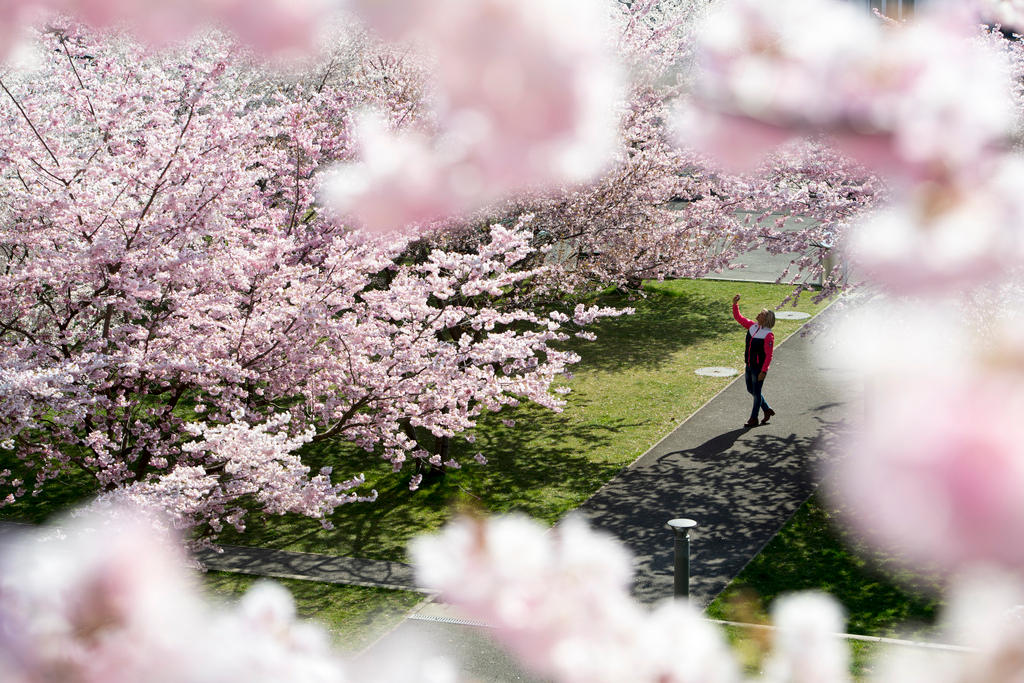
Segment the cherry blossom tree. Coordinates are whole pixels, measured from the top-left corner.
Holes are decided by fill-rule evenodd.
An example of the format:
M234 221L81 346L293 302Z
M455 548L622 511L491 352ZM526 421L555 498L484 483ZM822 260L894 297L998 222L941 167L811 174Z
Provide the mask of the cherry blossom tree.
M527 196L512 204L508 212L528 210L536 214L535 223L543 233L544 241L555 246L560 280L588 284L594 281L637 289L644 278L692 277L725 267L745 245L749 234L735 218L732 209L740 204L745 189L732 178L713 173L695 154L678 150L669 138L664 123L668 116L667 103L682 91L686 67L692 51L692 30L701 11L701 3L676 3L671 12L652 2L642 2L625 9L617 19L617 48L630 69L631 80L621 124L616 166L596 181L537 196ZM731 240L730 249L721 249L723 243Z
M864 280L851 278L844 262L847 243L853 226L886 200L890 190L879 175L843 156L821 140L809 139L787 144L767 156L755 178L756 188L750 192L746 205L752 213L749 221L762 223L761 242L770 253L799 254L779 280L797 283L794 295L813 289L816 302L855 289ZM788 219L799 225L798 229L782 229Z
M283 365L285 350L276 335L302 324L299 291L327 293L330 284L309 279L325 236L314 234L300 209L312 195L300 180L311 135L300 130L300 110L280 103L262 104L244 92L250 84L243 73L227 73L227 51L217 48L215 35L195 44L177 60L171 55L149 55L127 40L102 42L70 25L51 29L44 38L50 62L39 71L4 78L5 276L3 286L5 379L4 442L29 469L36 488L68 465L89 473L103 490L175 469L186 434L182 427L195 415L221 425L267 411L246 401L268 381L261 376ZM327 486L333 508L353 481ZM16 497L26 490L22 476L5 472ZM370 272L382 266L363 250ZM275 130L289 144L272 144ZM301 498L305 481L292 492Z
M326 520L337 506L358 499L359 476L336 482L328 469L312 476L294 451L312 439L343 438L380 453L399 470L409 457L424 467L459 467L448 455L448 439L472 427L478 414L527 399L556 410L564 404L548 387L577 357L556 347L572 331L617 311L581 306L567 312L527 310L516 304L543 269L516 267L532 250L528 215L512 226L492 226L487 243L470 255L433 250L420 262L402 263L408 237L371 238L326 217L315 202L318 167L351 156L350 113L354 101L404 106L403 89L384 79L352 89L295 83L268 93L266 77L248 67L221 36L209 35L180 53L148 53L127 39L107 39L66 24L42 35L48 60L37 73L4 76L3 237L6 270L0 288L4 368L3 445L18 461L2 473L10 502L71 467L90 474L100 490L161 503L176 525L218 531L225 522L241 527L246 499L273 513L297 512Z

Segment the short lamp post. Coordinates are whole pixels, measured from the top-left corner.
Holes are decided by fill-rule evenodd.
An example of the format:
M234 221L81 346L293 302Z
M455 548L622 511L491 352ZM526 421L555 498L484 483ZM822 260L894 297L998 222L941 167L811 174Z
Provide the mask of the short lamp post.
M670 520L667 524L674 533L674 551L675 555L674 566L674 598L689 598L689 576L690 539L689 531L697 526L697 522L690 519L678 518Z

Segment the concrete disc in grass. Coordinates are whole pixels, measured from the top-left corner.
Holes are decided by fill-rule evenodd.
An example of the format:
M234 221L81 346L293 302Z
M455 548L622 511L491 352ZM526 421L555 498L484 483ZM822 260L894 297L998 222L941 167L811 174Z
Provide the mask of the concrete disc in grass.
M696 374L701 376L718 377L726 377L738 374L738 371L733 368L727 367L703 367L705 368L700 368L695 371Z

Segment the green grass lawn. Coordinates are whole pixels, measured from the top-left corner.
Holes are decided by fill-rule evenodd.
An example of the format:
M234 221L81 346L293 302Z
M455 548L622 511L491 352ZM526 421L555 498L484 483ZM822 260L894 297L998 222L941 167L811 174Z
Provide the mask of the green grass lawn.
M927 594L894 583L891 576L900 576L909 586L914 579L893 569L892 565L858 544L851 549L847 538L836 530L833 511L817 496L812 496L794 515L779 533L706 610L708 617L746 623L768 623L767 613L774 599L785 593L806 590L824 591L837 598L847 612L846 633L916 640L929 640L941 603ZM729 627L725 631L748 671L757 671L765 651L768 632ZM850 639L852 673L858 678L869 677L873 668L873 659L883 650L880 645Z
M707 614L713 618L763 623L771 603L779 595L789 592L814 589L829 593L838 599L848 612L847 632L860 635L894 637L924 637L936 618L939 603L925 593L898 586L890 579L892 571L881 572L875 566L885 558L872 558L866 548L858 547L851 550L835 528L833 513L817 496L812 496L781 530L707 609Z
M342 651L355 652L365 648L400 622L404 615L425 597L417 593L337 585L297 580L273 579L290 591L296 602L297 614L301 617L318 621L330 632L337 647ZM212 598L230 602L235 600L260 579L254 577L226 572L209 572L202 575L202 581Z

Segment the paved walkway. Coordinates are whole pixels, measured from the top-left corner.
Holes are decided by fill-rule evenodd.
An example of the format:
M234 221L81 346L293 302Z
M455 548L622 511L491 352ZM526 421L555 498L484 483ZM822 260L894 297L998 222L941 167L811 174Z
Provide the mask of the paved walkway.
M411 566L402 563L308 553L277 550L256 547L222 546L223 552L205 551L198 554L198 558L211 570L230 572L277 578L308 580L320 582L423 592L416 584Z
M308 580L317 582L372 587L419 592L425 592L416 584L411 566L403 563L270 549L257 547L223 545L220 552L209 550L197 553L198 559L210 570L286 579ZM34 525L8 521L0 521L0 541L8 536L34 529Z
M842 408L836 399L836 389L824 377L838 371L820 367L812 351L813 340L796 334L778 346L764 393L777 414L768 425L743 430L751 407L742 377L738 379L578 508L594 527L611 532L634 553L637 572L634 594L648 604L673 595L673 535L664 525L670 518L689 517L700 524L691 534L691 596L703 606L710 602L742 569L778 531L815 488L814 471L842 423Z

